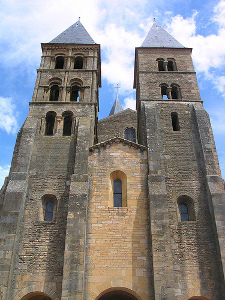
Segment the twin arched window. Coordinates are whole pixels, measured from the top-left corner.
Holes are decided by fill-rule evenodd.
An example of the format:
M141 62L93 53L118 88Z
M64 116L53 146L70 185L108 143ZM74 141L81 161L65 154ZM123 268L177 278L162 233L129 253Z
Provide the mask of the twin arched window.
M57 57L56 55L55 62L55 69L62 69L64 68L65 60L64 56L62 55L58 55ZM84 64L84 60L82 56L77 56L76 58L75 56L74 63L74 69L83 69Z
M45 134L45 135L52 136L54 135L55 127L56 113L52 111L51 111L46 114ZM70 136L72 133L73 115L73 113L71 112L65 112L62 114L63 118L63 136Z
M166 62L163 58L159 58L157 59L158 65L158 70L161 71L175 71L177 70L175 60L172 58L168 58Z
M168 86L168 85L164 83L160 85L161 87L161 93L162 99L181 99L181 95L180 88L177 84L171 84L171 86Z

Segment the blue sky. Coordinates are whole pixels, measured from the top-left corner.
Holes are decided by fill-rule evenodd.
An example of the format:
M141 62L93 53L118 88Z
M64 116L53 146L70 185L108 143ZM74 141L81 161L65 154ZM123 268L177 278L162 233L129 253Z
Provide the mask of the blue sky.
M223 178L225 178L225 44L225 0L199 0L193 1L167 0L103 0L63 0L31 0L0 0L0 50L1 54L0 69L0 187L8 173L17 133L27 116L36 78L36 70L40 65L41 51L40 43L47 43L74 23L81 17L81 21L96 43L101 44L102 54L102 87L100 91L100 108L99 119L108 116L116 95L115 85L119 83L119 98L124 108L135 108L135 90L133 90L133 75L134 49L141 45L151 26L155 17L157 22L185 46L193 49L193 59L196 71L201 95L205 108L210 115Z

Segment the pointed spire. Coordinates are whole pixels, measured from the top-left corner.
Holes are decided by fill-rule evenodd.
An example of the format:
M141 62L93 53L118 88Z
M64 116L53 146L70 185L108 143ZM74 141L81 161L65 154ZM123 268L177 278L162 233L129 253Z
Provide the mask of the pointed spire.
M141 46L142 47L158 47L177 48L186 48L181 44L174 38L165 30L154 20L154 22L149 32Z
M80 17L79 16L79 20L51 41L50 43L65 43L84 44L95 44L94 40L93 40L80 21Z
M117 93L116 98L113 105L109 115L110 116L117 113L121 112L123 109L118 97L118 91L119 87L117 83L117 86L115 88L117 89Z

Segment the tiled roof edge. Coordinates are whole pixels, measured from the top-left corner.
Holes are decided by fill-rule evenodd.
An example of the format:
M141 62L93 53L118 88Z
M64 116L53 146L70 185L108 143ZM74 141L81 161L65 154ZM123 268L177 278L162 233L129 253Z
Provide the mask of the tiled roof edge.
M114 143L121 143L137 149L143 150L141 151L147 150L147 147L143 145L141 145L119 137L115 137L113 138L100 143L96 144L89 148L90 153L91 152L96 149L100 149L101 147L105 147Z

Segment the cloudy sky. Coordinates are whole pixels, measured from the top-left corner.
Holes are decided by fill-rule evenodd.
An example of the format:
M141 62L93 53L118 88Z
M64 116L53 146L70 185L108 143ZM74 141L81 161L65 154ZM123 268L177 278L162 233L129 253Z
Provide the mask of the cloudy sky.
M198 79L199 86L205 109L209 113L214 133L223 178L225 178L225 44L225 0L188 0L184 1L176 0L81 0L0 0L0 50L1 54L0 67L0 187L8 173L17 132L27 116L36 77L36 70L40 65L41 51L40 43L47 43L74 23L81 17L81 22L95 41L101 45L102 53L102 87L100 91L100 119L108 116L116 94L115 85L119 83L119 98L124 108L135 108L135 92L132 88L133 80L134 48L140 46L151 27L154 18L164 28L186 47L193 48L193 59Z

